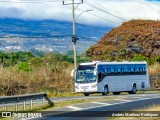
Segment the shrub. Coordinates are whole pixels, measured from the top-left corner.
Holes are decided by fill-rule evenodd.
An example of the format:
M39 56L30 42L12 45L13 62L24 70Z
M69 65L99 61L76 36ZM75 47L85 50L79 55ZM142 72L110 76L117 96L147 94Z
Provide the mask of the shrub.
M18 65L18 70L21 71L27 71L25 72L31 71L31 67L30 67L29 63L25 62L20 62Z
M136 54L132 60L133 61L146 61L149 65L153 64L153 61L151 59L144 56L140 54L137 55Z

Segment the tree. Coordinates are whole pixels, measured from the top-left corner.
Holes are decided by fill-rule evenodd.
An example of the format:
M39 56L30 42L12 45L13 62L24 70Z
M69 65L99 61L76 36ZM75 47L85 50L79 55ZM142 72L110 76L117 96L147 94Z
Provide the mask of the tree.
M16 64L19 57L19 54L17 53L11 53L11 65L12 65Z

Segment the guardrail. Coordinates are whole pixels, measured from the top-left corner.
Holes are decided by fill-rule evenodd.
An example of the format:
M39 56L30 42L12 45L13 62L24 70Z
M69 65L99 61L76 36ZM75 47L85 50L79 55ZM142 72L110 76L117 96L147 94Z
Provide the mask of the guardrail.
M27 101L31 101L29 102L31 111L33 108L33 100L38 101L36 100L42 99L42 103L44 103L44 100L45 98L52 107L54 104L48 97L46 93L37 93L35 94L20 95L12 96L8 96L0 97L0 104L4 105L4 106L7 111L7 104L15 104L15 111L18 111L18 104L23 104L23 110L26 110L26 107Z

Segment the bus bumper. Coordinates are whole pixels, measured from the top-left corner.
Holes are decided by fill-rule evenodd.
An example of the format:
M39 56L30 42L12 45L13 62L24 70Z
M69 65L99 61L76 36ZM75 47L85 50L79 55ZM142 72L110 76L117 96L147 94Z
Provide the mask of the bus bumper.
M75 89L75 92L80 93L93 93L97 92L97 89L90 89L86 90L80 89Z

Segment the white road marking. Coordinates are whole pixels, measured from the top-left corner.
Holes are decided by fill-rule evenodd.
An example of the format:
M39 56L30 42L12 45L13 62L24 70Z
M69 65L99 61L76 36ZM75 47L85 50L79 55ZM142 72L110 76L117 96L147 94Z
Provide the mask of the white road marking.
M92 102L92 103L104 105L112 105L112 104L99 102Z
M107 105L102 104L104 105L95 106L86 108L83 108L83 110L95 108L97 108L102 107ZM114 103L106 106L110 106L118 104L127 103L125 102L122 102L118 103Z
M78 110L82 110L83 109L78 107L72 106L68 106L66 107L72 109L76 111Z
M19 120L29 120L37 118L40 118L38 117L30 117L28 118L22 118Z
M130 100L118 99L113 99L116 100L121 101L130 102L134 100Z
M129 96L129 98L143 98L145 97L139 96Z

